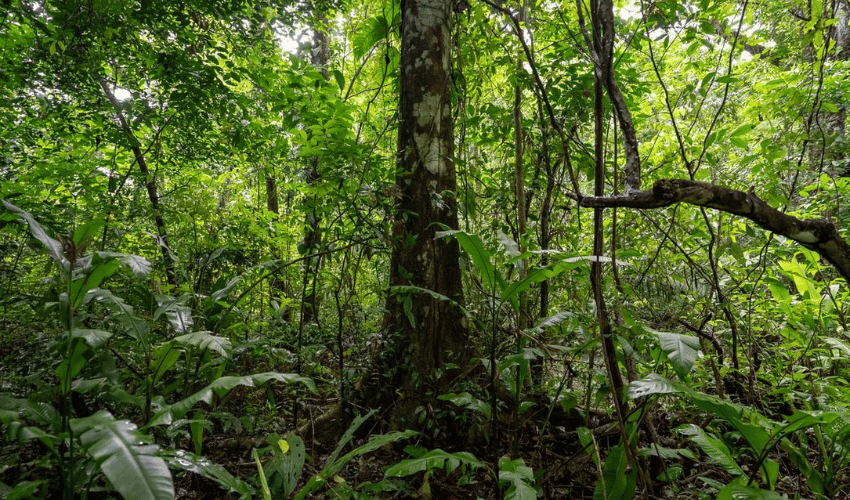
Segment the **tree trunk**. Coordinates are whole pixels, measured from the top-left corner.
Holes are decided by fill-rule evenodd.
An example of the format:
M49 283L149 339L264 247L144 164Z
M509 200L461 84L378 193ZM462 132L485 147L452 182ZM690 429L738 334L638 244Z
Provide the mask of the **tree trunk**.
M457 228L456 195L456 176L453 161L453 135L450 94L451 0L404 0L402 6L399 124L397 166L397 183L402 195L396 206L390 276L390 287L412 286L436 292L459 304L463 300L459 246L452 238L434 238L442 227ZM416 399L417 388L412 380L426 380L450 362L462 365L468 358L466 321L459 307L452 302L436 300L426 293L417 293L409 289L394 289L387 299L387 327L390 334L398 334L398 356L407 361L395 381L403 391L402 398Z
M321 261L320 256L305 260L304 269L304 278L301 308L300 328L307 324L313 323L317 319L318 305L316 291L319 268ZM326 28L327 21L323 13L317 10L315 14L312 41L311 64L317 67L326 81L330 77L326 67L329 61L329 44ZM305 220L305 234L303 245L305 254L317 253L321 244L321 234L320 229L321 215L318 209L319 200L317 196L311 195L305 204L309 208ZM321 180L318 158L312 158L306 180L308 186L314 185Z

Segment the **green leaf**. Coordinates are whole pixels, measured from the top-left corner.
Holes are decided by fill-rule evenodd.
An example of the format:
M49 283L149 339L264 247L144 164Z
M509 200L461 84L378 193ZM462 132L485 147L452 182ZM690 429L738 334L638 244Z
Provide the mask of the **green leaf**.
M94 220L87 221L76 228L73 235L73 243L78 246L97 237L98 233L105 224L104 220L100 219L92 219Z
M338 459L328 463L320 473L312 477L294 498L297 500L301 500L306 497L309 493L320 487L331 477L335 475L351 460L356 457L373 451L385 445L393 442L410 438L418 434L418 432L411 430L405 431L398 431L385 434L371 436L366 444L360 446Z
M672 333L656 332L661 348L666 354L674 369L681 380L686 380L688 373L699 356L700 352L700 343L698 337Z
M273 459L266 464L266 471L269 476L275 473L280 474L280 491L284 492L287 497L293 492L300 478L306 458L306 452L303 440L299 436L291 435L285 440L280 439L278 447L281 451L275 450ZM289 449L284 451L280 445L283 445Z
M681 391L677 385L660 375L655 373L650 373L643 379L631 382L627 389L627 394L629 398L634 399L655 394L669 394Z
M513 460L508 460L504 457L500 459L499 470L499 478L500 482L510 484L505 495L505 500L536 500L537 496L537 490L531 485L534 481L534 474L533 470L525 465L524 461L520 458Z
M822 339L830 348L836 350L841 354L843 354L844 359L850 360L850 347L844 342L838 339L830 337L827 337Z
M74 308L77 308L82 302L89 291L97 287L107 278L116 272L119 267L119 262L112 259L104 261L100 259L97 255L91 256L90 266L86 266L81 277L78 272L74 272L74 279L71 284L70 291Z
M438 396L438 399L452 402L459 407L468 409L482 413L488 420L491 416L491 410L490 405L467 392L463 392L458 394L452 393L445 394Z
M745 124L740 126L735 129L730 133L730 137L739 137L748 134L754 129L755 129L755 125L751 124Z
M170 468L182 470L194 473L204 478L212 480L218 483L221 487L226 489L230 492L238 493L242 499L251 499L255 493L253 488L246 482L233 476L222 466L212 463L207 459L190 453L183 450L176 450L170 449L161 453L168 464Z
M337 70L334 70L330 72L333 76L341 92L344 92L345 88L345 80L343 75L341 71Z
M636 470L627 473L628 460L623 445L617 445L610 449L604 464L602 477L597 482L594 494L594 500L629 500L634 497L636 481Z
M197 455L201 455L202 453L203 437L204 429L206 422L203 411L197 411L190 422L190 429L194 450Z
M518 310L518 305L517 298L520 293L526 290L533 284L558 276L565 269L554 266L546 266L546 267L531 269L522 280L511 283L507 288L504 288L501 294L501 300L511 302L515 310Z
M473 468L478 468L482 466L481 462L473 455L467 452L448 453L440 449L436 449L427 452L420 456L415 458L403 460L387 468L385 472L385 477L403 477L437 468L444 469L447 473L452 471L462 464L469 466Z
M473 260L474 265L476 266L488 291L496 291L500 289L498 285L495 268L491 261L491 254L484 246L477 234L468 234L462 231L453 230L447 231L438 231L435 236L438 238L453 236L458 242L464 250Z
M117 421L108 411L102 410L92 416L71 421L71 427L79 436L82 447L98 464L101 470L113 486L124 498L136 500L170 500L174 498L174 490L171 474L164 460L156 455L159 446L142 444L147 438L137 430L135 425L128 421Z
M742 481L734 481L727 485L718 492L717 500L783 500L785 497L774 491L764 490L756 486L749 486Z
M71 332L72 337L81 337L91 348L96 349L102 346L113 335L112 332L101 330L93 329L73 328Z
M293 374L284 374L272 372L243 376L227 376L219 378L204 388L192 395L172 405L167 406L158 412L146 426L169 425L174 419L183 417L195 404L202 401L210 404L214 395L222 396L235 387L240 386L252 387L264 384L271 381L277 381L285 383L300 383L304 385L312 392L317 392L314 382L309 378Z
M355 59L360 59L378 42L386 37L389 33L389 23L385 17L382 15L367 19L364 26L358 29L352 41L353 53Z
M563 311L543 319L528 331L532 333L542 333L544 329L552 326L556 326L566 320L574 318L575 316L571 311Z
M731 455L730 451L722 441L705 433L700 427L694 424L686 424L675 429L681 434L687 436L693 441L711 458L729 473L735 475L744 475L743 471Z
M179 344L184 345L191 346L201 351L210 350L214 351L224 357L230 357L232 349L232 345L229 339L222 337L213 335L212 332L204 331L199 331L182 335L174 338L173 341Z
M46 231L35 219L31 214L4 200L2 201L5 208L23 218L28 224L32 235L46 247L51 258L58 262L66 270L69 264L65 257L61 243L49 236Z
M252 449L252 455L255 461L258 471L258 475L260 482L263 500L272 500L271 492L267 483L266 476L263 466L258 453L257 449Z

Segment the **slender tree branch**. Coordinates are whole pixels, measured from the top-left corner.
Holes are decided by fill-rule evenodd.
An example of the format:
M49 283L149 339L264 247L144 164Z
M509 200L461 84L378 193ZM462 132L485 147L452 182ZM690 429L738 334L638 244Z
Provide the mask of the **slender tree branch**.
M802 220L770 206L755 194L753 189L747 192L725 188L702 182L682 179L662 179L655 182L652 190L640 191L627 196L601 197L586 197L579 201L580 206L592 208L605 207L617 207L651 209L664 207L679 203L687 203L697 206L709 208L744 217L756 223L760 227L778 235L784 236L819 254L837 269L843 278L850 284L850 245L840 235L832 222L822 219L814 219Z

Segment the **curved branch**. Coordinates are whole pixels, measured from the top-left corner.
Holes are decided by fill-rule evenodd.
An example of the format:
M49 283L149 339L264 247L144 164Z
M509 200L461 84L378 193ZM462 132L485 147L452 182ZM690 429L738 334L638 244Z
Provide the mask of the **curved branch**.
M817 253L834 266L844 279L850 284L850 245L840 235L832 222L822 219L812 219L802 220L787 214L769 205L755 194L752 188L747 192L725 188L703 182L681 179L662 179L655 182L652 190L635 192L627 196L601 197L585 197L579 201L580 206L596 208L621 207L628 208L651 209L664 207L679 203L684 203L709 208L744 217L754 222L760 227L771 232L788 238Z

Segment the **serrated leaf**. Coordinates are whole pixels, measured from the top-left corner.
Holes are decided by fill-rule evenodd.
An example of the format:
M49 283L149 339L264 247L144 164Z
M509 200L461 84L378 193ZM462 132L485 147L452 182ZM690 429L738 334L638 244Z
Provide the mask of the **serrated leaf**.
M174 490L171 474L164 460L156 455L159 446L142 444L147 438L139 432L131 422L115 420L109 412L102 410L92 416L71 421L71 427L79 437L82 447L98 464L101 470L113 486L124 498L136 500L173 500Z

